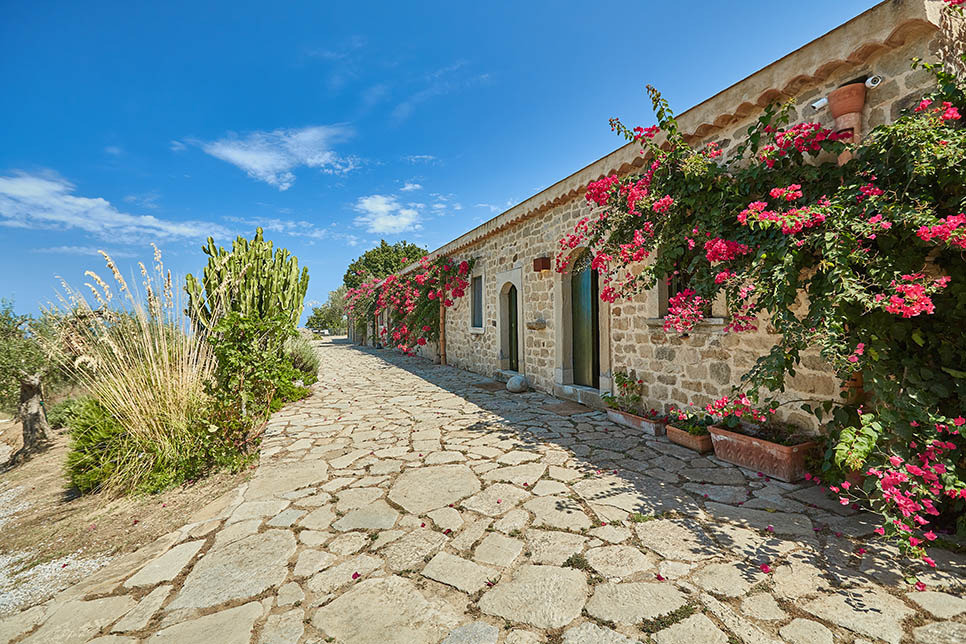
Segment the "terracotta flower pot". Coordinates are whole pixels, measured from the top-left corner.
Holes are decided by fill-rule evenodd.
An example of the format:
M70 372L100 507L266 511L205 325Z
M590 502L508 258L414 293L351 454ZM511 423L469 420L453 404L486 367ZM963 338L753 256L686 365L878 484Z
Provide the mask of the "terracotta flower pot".
M834 119L846 114L861 112L865 104L866 88L864 83L852 83L839 88L833 91L828 95L829 109Z
M708 434L702 435L694 435L685 430L673 426L669 424L666 427L667 436L670 441L674 443L695 451L699 453L705 453L713 451L712 437Z
M618 424L638 430L644 433L657 436L664 434L664 424L656 421L615 409L607 409L607 415L610 420Z
M782 445L755 437L730 431L718 426L710 426L709 431L713 444L715 456L727 462L764 473L771 477L787 482L793 482L803 478L806 471L805 460L810 450L816 446L815 442L809 441L791 446Z

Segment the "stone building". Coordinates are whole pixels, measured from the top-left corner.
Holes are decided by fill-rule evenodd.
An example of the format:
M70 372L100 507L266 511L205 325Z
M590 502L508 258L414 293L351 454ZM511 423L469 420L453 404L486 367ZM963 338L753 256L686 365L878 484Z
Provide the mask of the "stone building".
M572 231L577 220L593 212L584 197L587 184L610 174L638 173L643 163L637 144L627 144L434 251L430 257L477 258L470 291L445 313L445 345L447 364L503 379L514 373L525 374L532 387L592 406L601 405L600 394L612 391L614 372L634 372L643 382L647 405L662 410L673 405L701 405L727 394L758 357L774 344L765 327L755 333L724 333L728 312L721 303L714 303L711 316L685 338L662 329L667 300L665 285L632 299L609 304L596 297L592 276L556 273L551 266L560 238ZM916 104L934 81L931 73L910 68L913 57L936 61L944 51L964 46L963 26L946 15L939 0L887 0L679 115L678 122L693 146L715 141L727 155L768 104L795 99L790 124L812 120L839 131L843 123L834 123L828 111L811 105L841 85L878 76L881 82L871 82L861 114L846 124L857 136L898 117L900 111ZM786 400L837 398L840 384L817 355L806 356L783 394ZM782 419L807 427L815 421L792 404L778 410ZM435 357L436 348L425 348L427 357Z

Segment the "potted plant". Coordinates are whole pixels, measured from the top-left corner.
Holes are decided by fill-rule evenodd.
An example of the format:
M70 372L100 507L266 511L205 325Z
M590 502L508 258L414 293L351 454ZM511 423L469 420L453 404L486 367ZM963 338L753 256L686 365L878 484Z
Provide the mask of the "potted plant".
M635 378L632 374L628 374L624 372L615 372L614 379L617 389L616 395L608 393L602 394L602 400L608 408L607 413L609 419L615 423L635 429L651 435L663 435L666 418L660 415L654 408L644 412L642 404L643 381Z
M711 452L713 448L712 440L708 428L715 421L710 415L673 409L669 411L666 429L667 437L671 442L701 453Z
M718 421L707 428L712 440L715 456L724 461L766 474L782 481L793 482L803 478L806 471L805 461L812 449L816 447L816 442L806 435L801 430L790 425L772 420L763 412L751 406L751 402L745 395L733 399L723 398L708 405L705 410Z

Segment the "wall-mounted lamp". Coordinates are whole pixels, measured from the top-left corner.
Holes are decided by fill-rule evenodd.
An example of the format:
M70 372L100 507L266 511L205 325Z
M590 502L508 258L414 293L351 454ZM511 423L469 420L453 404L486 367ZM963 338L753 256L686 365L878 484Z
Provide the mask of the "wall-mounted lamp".
M543 274L549 273L551 269L551 257L538 257L533 260L533 271Z

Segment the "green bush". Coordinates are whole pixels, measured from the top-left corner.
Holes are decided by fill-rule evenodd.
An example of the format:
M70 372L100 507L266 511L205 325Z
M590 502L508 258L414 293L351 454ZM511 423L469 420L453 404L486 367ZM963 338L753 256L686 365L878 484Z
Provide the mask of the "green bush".
M49 425L53 428L62 428L69 427L70 422L74 415L78 413L83 406L84 402L84 398L69 398L53 404L46 408L46 414Z
M296 369L303 374L302 380L305 385L310 385L317 381L318 372L320 365L320 359L315 349L309 341L300 336L296 336L285 341L284 349L286 354Z
M66 475L70 483L83 493L98 491L116 485L118 481L128 481L134 484L130 491L154 493L200 476L206 468L207 456L212 451L204 445L206 437L202 427L182 435L185 440L176 451L166 450L162 444L141 442L137 436L131 433L97 400L90 398L77 399L70 411L68 423L71 441L65 467Z
M254 450L258 445L259 427L271 412L278 409L286 402L304 397L308 390L295 384L304 377L284 351L286 342L296 335L288 316L283 314L268 318L246 316L236 312L230 312L216 324L209 339L217 360L214 383L208 389L213 402L212 422L220 428L230 442L243 452Z

